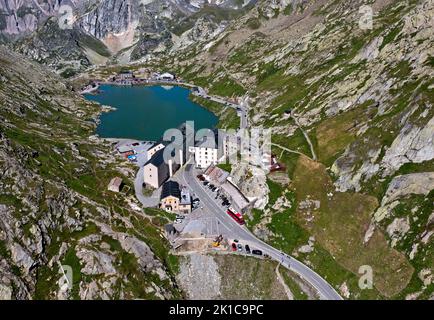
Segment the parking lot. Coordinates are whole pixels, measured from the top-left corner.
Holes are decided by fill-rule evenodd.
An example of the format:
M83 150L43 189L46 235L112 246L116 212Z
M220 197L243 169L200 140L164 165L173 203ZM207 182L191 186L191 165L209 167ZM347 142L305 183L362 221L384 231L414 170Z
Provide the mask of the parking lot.
M203 193L201 193L201 198L191 213L186 215L181 219L176 219L174 224L180 233L179 237L199 240L201 238L215 239L217 236L222 235L225 245L219 247L219 250L223 249L234 254L251 255L255 255L259 257L267 257L262 251L253 251L258 249L256 244L240 236L239 230L240 226L233 225L237 222L230 223L220 218L211 210L209 210L209 203ZM224 199L220 193L218 188L200 180L195 173L194 179L201 184L201 190L214 200L219 207L219 211L223 213L229 219L233 219L226 213L231 204L229 201ZM198 198L191 187L180 172L174 175L174 179L189 189L194 199ZM235 251L233 246L235 243Z
M120 139L116 145L115 148L122 154L130 161L140 167L142 166L149 160L147 156L147 151L154 145L155 141L142 141L127 139Z

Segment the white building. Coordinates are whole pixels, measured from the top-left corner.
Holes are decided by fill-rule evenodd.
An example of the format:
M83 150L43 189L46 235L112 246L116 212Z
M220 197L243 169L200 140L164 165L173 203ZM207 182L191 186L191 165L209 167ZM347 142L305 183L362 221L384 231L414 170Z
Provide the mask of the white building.
M204 169L208 167L213 164L217 164L221 156L221 148L219 148L218 137L218 130L213 131L209 131L209 135L204 136L202 140L196 143L195 147L190 148L190 152L193 151L194 153L195 164L197 168Z
M240 138L238 135L234 134L230 134L224 133L221 137L223 151L223 155L225 158L224 160L230 159L232 157L237 157L237 155L240 151L241 145Z
M195 146L189 148L189 152L194 154L195 163L197 168L204 169L208 168L211 165L215 165L219 163L225 162L232 157L236 157L239 150L239 138L235 135L230 135L220 130L214 130L212 135L204 137L203 141L197 142Z
M119 193L122 186L123 180L119 177L114 177L110 182L108 188L109 191L115 192Z
M175 78L176 77L172 74L168 73L164 73L158 76L159 80L169 81L173 81Z
M164 149L167 144L168 143L162 142L156 142L155 144L150 147L147 151L147 159L151 159L158 151Z
M209 146L206 146L206 144L202 144L200 145L195 147L195 159L196 167L198 168L205 169L211 165L212 164L217 164L219 159L219 152L218 148L213 147Z

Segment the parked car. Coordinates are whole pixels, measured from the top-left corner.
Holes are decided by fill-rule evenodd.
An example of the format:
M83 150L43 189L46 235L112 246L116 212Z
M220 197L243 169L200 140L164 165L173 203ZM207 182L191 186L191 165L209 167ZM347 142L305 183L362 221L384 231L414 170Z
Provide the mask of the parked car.
M249 255L251 252L249 245L245 245L245 250Z
M178 217L175 221L176 224L182 223L184 221L182 219L178 219Z
M185 217L186 216L180 215L176 215L176 219L184 219Z
M260 250L258 250L254 249L253 251L252 249L252 254L257 255L262 255L262 251Z
M237 239L232 240L236 243L239 243L239 240Z
M204 181L203 184L205 186L206 186L210 183L208 181Z
M237 251L237 247L235 243L232 243L232 251Z
M240 243L237 245L238 251L240 251L241 252L243 248L243 247Z

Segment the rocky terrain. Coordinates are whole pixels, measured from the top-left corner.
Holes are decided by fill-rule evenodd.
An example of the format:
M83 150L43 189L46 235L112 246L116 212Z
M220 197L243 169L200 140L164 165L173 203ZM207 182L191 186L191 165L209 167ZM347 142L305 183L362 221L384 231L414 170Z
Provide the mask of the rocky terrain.
M143 58L152 53L165 51L172 47L178 48L180 42L186 44L209 38L223 30L226 24L225 19L250 6L250 1L201 1L173 0L155 1L133 0L95 0L27 1L1 0L0 5L0 42L9 43L15 50L25 54L39 62L48 65L66 77L88 68L92 64L103 64L109 61L123 63Z
M0 299L97 299L132 298L165 299L181 296L173 279L176 268L176 259L168 254L168 245L162 239L160 225L138 208L131 190L131 179L135 173L133 168L127 167L111 155L110 145L94 137L95 122L100 111L99 107L88 103L74 93L55 75L0 46ZM108 182L115 176L123 177L125 184L122 193L118 195L107 191Z
M253 173L255 168L232 166L237 181L243 181L243 190L250 194L263 195L251 215L249 226L260 237L285 251L296 255L328 279L347 298L377 298L424 299L433 297L433 213L434 131L433 66L434 4L432 0L410 1L271 1L259 1L256 6L235 20L229 22L225 28L208 41L195 43L155 57L151 63L156 68L169 65L181 76L208 89L213 94L231 97L249 97L251 124L273 128L273 151L285 165L288 181L274 174L264 177ZM374 290L360 290L357 281L360 266L370 265L374 273Z
M31 2L0 0L0 27L2 38L13 49L49 66L66 77L95 64L118 64L138 60L134 67L146 66L156 70L169 70L219 96L245 98L250 106L249 120L252 125L272 128L273 152L286 167L286 171L265 175L256 167L232 166L232 174L246 195L258 198L255 209L249 214L248 226L255 234L279 249L297 257L324 277L347 299L434 299L434 94L434 2L430 0L355 0L272 0L244 1L241 7L238 1L158 1L149 2L108 0L104 2L95 0L88 7L75 0L73 6L78 14L72 29L58 30L58 3L53 1ZM105 203L100 194L112 173L118 175L121 165L111 158L98 158L105 145L90 139L96 108L71 102L73 95L54 77L31 63L37 77L23 71L27 63L11 63L22 58L3 52L1 78L3 155L1 161L5 194L1 196L2 228L0 252L4 252L0 294L13 297L58 296L69 294L37 282L48 274L53 283L59 275L54 262L59 261L85 269L82 276L85 284L74 287L71 293L82 298L132 296L141 280L146 282L146 294L158 297L177 296L174 281L180 282L187 296L222 297L225 278L217 270L225 263L209 257L195 257L181 263L180 269L174 268L172 259L153 237L142 239L137 235L138 227L156 231L155 226L125 204L121 197L114 203ZM205 264L214 276L216 286L205 292L192 292L189 272ZM362 289L358 283L361 273L367 266L373 270L373 289ZM126 268L141 268L146 276L123 278ZM27 227L29 217L42 223L36 228ZM60 231L56 231L59 212L65 212ZM117 249L130 254L119 263ZM137 252L149 252L149 260L141 261ZM62 137L60 145L56 144L52 135ZM57 116L62 126L52 127ZM65 236L74 239L66 248ZM115 18L110 8L115 7L119 13ZM18 79L10 80L16 72Z
M177 277L178 282L188 298L197 300L208 299L206 300L243 299L258 300L260 299L295 300L317 299L315 292L312 288L288 270L283 268L278 268L276 262L247 257L228 255L206 255L196 253L180 257L180 271Z

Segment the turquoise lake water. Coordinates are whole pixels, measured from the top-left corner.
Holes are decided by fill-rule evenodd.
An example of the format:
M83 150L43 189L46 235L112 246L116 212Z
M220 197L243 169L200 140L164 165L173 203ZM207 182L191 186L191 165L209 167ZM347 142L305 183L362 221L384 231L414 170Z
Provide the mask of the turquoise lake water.
M194 121L195 131L204 128L214 128L219 119L212 113L189 99L189 90L181 87L174 87L167 89L160 86L122 86L102 85L98 94L93 95L89 94L85 95L86 99L117 108L116 111L101 114L100 119L101 121L97 128L97 133L100 137L109 138L128 138L142 140L158 140L168 128L176 128L183 123L190 120Z

